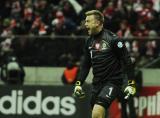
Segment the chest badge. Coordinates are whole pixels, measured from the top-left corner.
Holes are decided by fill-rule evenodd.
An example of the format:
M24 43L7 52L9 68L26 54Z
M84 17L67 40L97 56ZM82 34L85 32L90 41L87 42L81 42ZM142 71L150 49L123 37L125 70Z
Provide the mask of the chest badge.
M100 49L104 50L107 49L107 45L104 43L102 43L102 48Z
M95 47L98 51L100 48L100 44L99 43L95 43Z

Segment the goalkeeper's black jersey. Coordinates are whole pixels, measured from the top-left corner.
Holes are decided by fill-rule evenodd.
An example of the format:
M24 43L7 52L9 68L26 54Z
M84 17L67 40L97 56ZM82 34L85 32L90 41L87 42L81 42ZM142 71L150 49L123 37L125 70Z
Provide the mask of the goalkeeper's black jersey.
M84 57L81 63L80 68L80 72L78 78L79 81L84 82L89 72L91 66L93 70L94 79L93 77L93 84L99 82L105 82L109 81L116 82L122 82L122 78L123 79L125 74L124 73L125 71L128 75L128 78L131 79L133 78L133 70L131 60L128 52L126 48L123 40L118 38L117 35L105 29L103 29L100 33L94 36L90 36L86 42L84 50Z

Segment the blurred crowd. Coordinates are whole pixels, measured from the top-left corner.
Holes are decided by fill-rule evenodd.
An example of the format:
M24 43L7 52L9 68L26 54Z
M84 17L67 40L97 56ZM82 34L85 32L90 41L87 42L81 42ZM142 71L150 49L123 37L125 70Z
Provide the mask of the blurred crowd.
M15 35L40 36L44 36L48 35L53 36L61 35L59 36L67 35L71 36L80 35L85 35L84 25L84 13L88 10L92 9L96 9L100 10L104 14L106 21L104 27L118 34L118 36L123 37L127 39L132 39L135 37L139 37L135 40L127 40L126 45L132 56L138 60L141 55L145 63L145 59L152 59L158 56L159 54L158 44L158 40L147 40L147 42L144 41L145 38L153 39L160 36L160 0L6 0L0 2L0 36L3 37ZM7 38L3 43L1 40L1 49L5 45L5 41L10 44L13 40ZM24 42L27 40L23 38L24 41L21 41L21 45L24 45ZM148 57L144 59L143 57Z
M98 9L103 12L106 19L105 27L113 31L118 33L118 35L126 37L135 36L140 36L138 37L147 36L151 37L154 36L160 36L160 29L159 31L160 24L159 15L160 9L160 0L7 0L1 1L0 12L0 25L1 29L0 34L2 36L13 34L33 34L38 35L57 34L61 35L72 34L80 34L79 30L81 29L81 21L84 20L84 15L83 17L84 12L90 9Z

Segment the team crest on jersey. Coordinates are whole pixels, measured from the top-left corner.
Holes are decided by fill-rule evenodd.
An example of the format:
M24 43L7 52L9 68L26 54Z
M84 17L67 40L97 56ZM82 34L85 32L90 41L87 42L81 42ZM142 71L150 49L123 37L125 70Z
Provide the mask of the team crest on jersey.
M102 48L100 49L104 50L107 49L107 45L104 43L102 43Z
M105 50L109 48L110 47L108 43L109 42L107 42L103 40L102 39L101 46L101 50Z
M100 42L96 42L94 45L94 47L96 50L100 50L99 51L108 49L110 47L108 42L104 41L106 40L101 40Z
M100 48L100 43L95 43L95 47L98 51Z

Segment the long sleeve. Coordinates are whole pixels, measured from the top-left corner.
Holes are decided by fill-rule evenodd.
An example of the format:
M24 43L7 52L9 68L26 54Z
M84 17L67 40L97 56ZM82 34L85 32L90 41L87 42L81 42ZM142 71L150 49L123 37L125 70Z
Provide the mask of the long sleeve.
M89 72L91 66L91 62L90 53L87 47L87 42L84 49L84 55L82 59L81 60L80 65L80 69L78 74L77 81L80 81L82 85L86 79Z
M118 39L113 40L112 45L113 43L113 49L116 55L121 62L124 69L124 71L127 75L129 80L134 80L134 67L132 62L131 59L130 55L124 43L123 39L120 39L116 38Z

